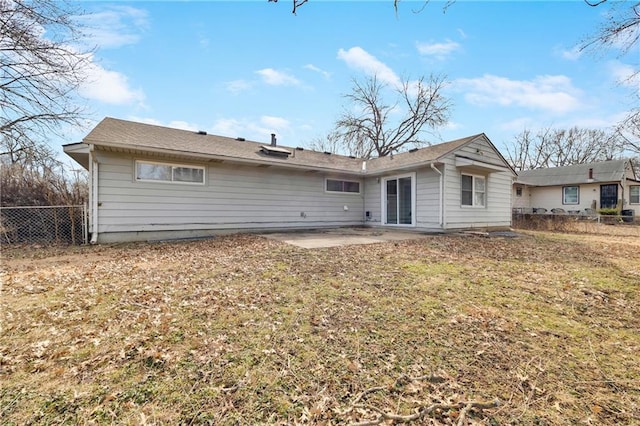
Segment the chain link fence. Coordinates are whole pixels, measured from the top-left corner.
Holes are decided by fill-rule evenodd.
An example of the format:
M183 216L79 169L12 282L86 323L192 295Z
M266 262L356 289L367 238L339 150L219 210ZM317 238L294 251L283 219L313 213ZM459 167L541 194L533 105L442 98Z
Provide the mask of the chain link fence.
M87 210L85 206L71 205L69 206L34 206L0 207L0 236L2 243L9 244L30 243L53 244L86 244L88 240L88 223Z
M611 216L595 214L591 215L532 213L518 213L514 212L512 215L512 227L516 229L561 232L575 232L593 234L598 234L628 236L640 236L640 217L633 214Z

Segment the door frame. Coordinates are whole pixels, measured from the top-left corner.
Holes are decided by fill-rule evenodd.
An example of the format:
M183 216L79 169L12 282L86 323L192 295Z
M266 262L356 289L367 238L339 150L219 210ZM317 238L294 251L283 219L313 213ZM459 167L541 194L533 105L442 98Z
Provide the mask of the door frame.
M381 221L383 226L398 227L416 227L416 202L417 176L416 172L411 172L409 173L387 176L380 178L381 185ZM392 180L398 180L402 178L407 178L407 177L411 178L411 224L387 224L387 196L386 192L387 188L387 181ZM398 202L398 209L400 204Z
M615 203L612 208L616 208L618 203L619 197L619 186L616 182L612 184L601 184L600 187L600 192L599 196L600 202L600 208L606 208L603 206L602 199L602 195L603 187L611 186L615 187L616 196L615 197Z

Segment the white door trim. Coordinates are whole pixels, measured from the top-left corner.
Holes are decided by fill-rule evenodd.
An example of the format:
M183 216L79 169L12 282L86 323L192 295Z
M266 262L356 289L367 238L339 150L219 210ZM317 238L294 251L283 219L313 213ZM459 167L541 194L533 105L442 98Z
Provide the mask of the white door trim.
M412 172L410 173L381 177L381 221L383 226L398 227L416 227L416 193L417 185L416 172ZM386 195L387 181L392 180L396 180L407 177L411 178L411 224L387 224L387 197ZM399 209L399 202L398 207Z

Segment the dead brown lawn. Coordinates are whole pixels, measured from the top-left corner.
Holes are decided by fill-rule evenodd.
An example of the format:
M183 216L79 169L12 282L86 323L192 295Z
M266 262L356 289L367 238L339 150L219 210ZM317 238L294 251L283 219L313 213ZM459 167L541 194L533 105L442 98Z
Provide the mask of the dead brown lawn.
M308 250L250 235L238 235L197 242L62 248L3 248L0 329L0 424L344 424L385 421L385 416L419 417L417 424L567 424L640 425L640 237L527 232L520 238L485 238L478 236L436 236L414 241ZM492 404L499 401L495 409L466 406L471 402Z

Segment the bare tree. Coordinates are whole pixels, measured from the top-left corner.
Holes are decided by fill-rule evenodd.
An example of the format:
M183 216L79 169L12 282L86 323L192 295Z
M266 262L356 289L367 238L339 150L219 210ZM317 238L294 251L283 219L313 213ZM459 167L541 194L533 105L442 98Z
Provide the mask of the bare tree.
M604 24L581 44L581 50L589 50L593 52L617 50L621 58L631 52L634 70L618 83L631 87L631 104L635 106L630 109L626 117L617 127L619 137L623 145L621 149L640 155L640 107L636 106L640 103L640 94L637 89L640 82L640 71L638 67L638 46L640 39L640 2L627 0L623 1L591 0L584 0L589 6L596 7L606 4L610 6L606 11Z
M588 38L583 44L582 49L587 49L592 47L609 49L613 48L618 49L624 54L628 53L637 45L640 38L640 2L626 0L619 2L607 2L607 0L584 0L589 6L596 7L606 3L611 5L606 16L606 20L604 24L595 35Z
M299 8L310 0L291 0L293 6L292 13L295 14ZM443 11L447 10L449 6L456 2L454 0L447 0L443 7ZM418 10L414 10L415 13L419 12L424 9L431 0L423 0L422 7ZM397 14L398 11L398 7L401 0L393 0L393 7ZM277 3L279 0L267 0L268 2L273 3Z
M336 123L336 132L341 136L343 146L350 154L363 158L368 158L374 155L385 156L415 146L428 145L421 137L429 131L433 131L447 122L451 106L451 101L441 93L446 83L443 77L430 76L428 80L423 77L416 81L405 80L396 87L391 88L374 76L367 78L363 83L354 78L352 92L345 95L348 105ZM384 98L388 88L395 93L397 100L392 104L386 103Z
M640 111L635 114L631 114L617 126L615 130L620 149L630 156L636 156L632 159L637 177L637 179L640 179Z
M540 130L535 136L530 130L526 129L516 136L512 147L507 146L506 150L507 154L507 160L515 170L524 170L540 168L547 164L549 156L548 149L549 144L547 134L549 129Z
M29 145L23 144L17 145L13 139L6 138L0 141L0 197L1 206L50 205L82 204L87 198L88 190L88 176L85 170L77 170L72 174L67 171L65 165L56 159L56 152L46 144L30 141Z
M621 122L616 129L617 134L622 144L621 148L630 153L640 157L640 112L629 115L626 119Z
M517 170L525 170L550 167L559 167L613 159L621 157L623 153L620 137L617 132L606 132L602 130L586 129L574 127L570 129L561 129L543 128L534 134L528 129L516 136L514 146L507 149L507 161Z
M310 142L310 148L315 151L323 152L327 152L350 155L354 155L348 148L343 145L342 137L338 131L332 130L326 136L322 137L318 137L314 139Z
M82 110L77 103L76 92L84 77L84 67L89 60L88 54L77 49L81 34L74 19L79 11L72 4L57 0L0 0L0 139L10 139L19 144L43 140L52 133L58 133L61 123L76 124L81 117Z

